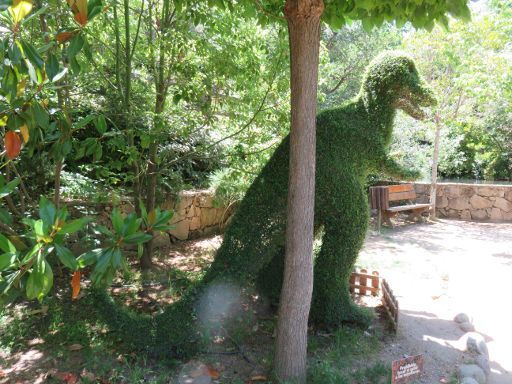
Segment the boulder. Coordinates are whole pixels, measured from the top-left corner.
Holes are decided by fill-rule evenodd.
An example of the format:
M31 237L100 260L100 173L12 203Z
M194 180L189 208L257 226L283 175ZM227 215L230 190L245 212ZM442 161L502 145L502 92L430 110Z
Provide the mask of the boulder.
M490 219L493 220L499 221L503 220L503 215L501 209L497 208L492 208L490 216Z
M460 196L471 198L475 193L475 191L473 187L471 186L462 186L460 190Z
M487 356L483 355L478 355L475 359L475 364L479 366L484 372L487 375L485 376L489 376L491 371L490 366L489 359Z
M459 313L454 317L454 321L459 324L464 323L470 322L470 319L468 315L464 313Z
M471 211L471 216L473 220L485 220L489 218L489 217L485 209L478 209L480 210L475 210Z
M189 220L183 220L173 224L175 228L170 230L169 229L169 233L177 238L177 239L182 240L187 240L189 235L190 224Z
M482 196L492 197L504 197L504 191L503 187L493 186L480 186L482 187L477 187L476 192L478 194Z
M459 326L464 332L471 332L475 331L475 329L474 325L470 322L462 322L464 323L460 323Z
M470 203L473 208L476 209L483 209L492 207L493 203L488 199L480 196L478 195L473 195L470 199Z
M436 208L444 208L448 206L448 198L444 196L437 196L436 199Z
M466 348L468 351L488 357L489 355L487 346L483 337L481 334L474 332L470 332L466 334Z
M449 200L449 207L456 210L460 211L464 210L469 209L471 208L468 202L468 199L464 197L458 197Z
M509 212L512 211L512 202L506 200L506 199L499 197L494 201L494 207L498 208L505 212Z
M471 220L471 212L468 210L463 211L460 215L460 218L463 220Z
M201 228L201 222L199 217L193 217L190 222L189 230L192 231L193 231L197 230Z
M464 364L460 366L459 367L458 371L460 379L467 378L471 378L475 380L479 384L486 384L487 380L486 376L484 372L478 365L474 364Z

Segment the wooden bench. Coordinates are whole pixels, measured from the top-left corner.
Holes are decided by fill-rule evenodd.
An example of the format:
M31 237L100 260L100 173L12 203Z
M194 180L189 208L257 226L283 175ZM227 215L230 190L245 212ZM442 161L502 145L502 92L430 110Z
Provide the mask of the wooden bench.
M431 204L417 204L413 202L417 199L413 184L401 184L399 185L378 186L370 188L370 205L372 209L376 209L378 213L378 223L377 223L379 230L383 219L388 225L392 226L391 218L400 212L409 212L410 217L415 218L419 218L423 212L427 211L431 208ZM390 202L398 202L407 200L408 204L402 205L396 205L390 206Z

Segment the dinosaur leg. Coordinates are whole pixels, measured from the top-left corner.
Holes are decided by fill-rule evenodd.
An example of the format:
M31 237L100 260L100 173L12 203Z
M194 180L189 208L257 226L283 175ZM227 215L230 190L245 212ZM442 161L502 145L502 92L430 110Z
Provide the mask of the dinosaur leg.
M329 200L338 203L328 208L324 205L322 210L324 215L325 232L320 253L315 263L313 302L310 317L315 323L331 327L336 327L345 322L368 324L371 319L370 313L354 304L349 293L349 278L365 237L368 221L368 208L362 187L355 180L352 184L344 180L343 193L337 194L338 198Z

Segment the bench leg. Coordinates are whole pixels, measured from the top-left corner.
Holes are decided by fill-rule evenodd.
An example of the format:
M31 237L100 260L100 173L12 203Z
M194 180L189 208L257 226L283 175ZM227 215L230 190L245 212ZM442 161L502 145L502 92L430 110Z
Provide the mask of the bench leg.
M390 227L393 228L394 226L390 218L394 216L394 214L389 212L383 211L383 219L386 224Z

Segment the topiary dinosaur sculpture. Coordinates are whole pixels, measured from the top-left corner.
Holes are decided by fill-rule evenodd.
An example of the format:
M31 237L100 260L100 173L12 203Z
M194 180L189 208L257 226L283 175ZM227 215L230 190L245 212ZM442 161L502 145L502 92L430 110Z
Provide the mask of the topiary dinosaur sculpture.
M432 93L420 77L411 58L401 53L389 52L380 55L369 64L359 95L353 100L340 107L322 111L317 118L317 142L315 228L324 232L322 245L315 263L313 300L310 317L316 322L329 327L335 327L346 321L366 324L369 316L354 305L348 293L348 279L364 239L368 221L368 204L364 188L366 175L371 170L380 170L398 178L411 179L418 177L418 172L403 169L386 154L391 139L393 120L397 109L401 109L413 117L420 119L425 116L420 107L432 106L435 102ZM177 356L190 355L200 347L201 340L194 324L197 318L196 307L199 296L210 286L228 281L246 285L257 280L260 290L277 300L281 287L288 184L288 138L285 138L249 189L234 215L213 263L200 283L179 301L154 318L138 317L117 308L106 295L98 295L100 312L125 341L138 349L144 349L164 355Z
M317 115L317 145L315 219L315 229L324 231L321 249L315 262L313 299L311 317L315 322L330 326L336 326L345 321L354 322L367 322L366 316L353 305L348 290L348 279L364 239L369 219L367 197L364 187L367 173L372 170L379 170L397 178L412 179L418 177L418 172L403 169L386 154L392 135L393 120L397 109L401 109L418 120L425 116L420 107L434 104L432 93L420 77L411 58L400 52L387 52L374 59L368 68L358 96L353 100L340 107L323 111ZM235 279L244 283L257 277L259 289L274 300L278 299L282 281L288 173L288 136L283 141L249 189L237 210L225 234L223 243L204 279L210 281L220 278Z

